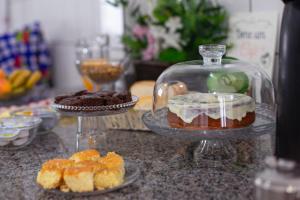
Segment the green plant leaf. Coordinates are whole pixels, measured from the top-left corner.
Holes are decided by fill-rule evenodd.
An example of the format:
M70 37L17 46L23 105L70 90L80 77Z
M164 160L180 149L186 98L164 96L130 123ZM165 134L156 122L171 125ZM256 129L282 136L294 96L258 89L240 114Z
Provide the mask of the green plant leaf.
M180 62L186 60L186 53L182 51L179 51L173 48L169 48L162 50L159 54L159 60L164 62L173 63Z
M122 38L122 41L123 43L126 47L126 51L130 53L131 53L132 57L136 59L140 59L142 56L141 57L141 53L147 46L147 41L145 40L139 40L135 38L128 35L124 35Z
M238 58L229 56L223 56L223 59L236 60L238 60Z
M152 25L156 25L165 26L165 23L172 17L180 17L183 28L177 31L180 35L180 43L182 48L181 52L173 48L162 49L159 53L158 59L167 62L175 62L200 58L198 51L198 46L201 44L212 44L225 43L228 36L229 28L228 22L229 14L223 7L209 0L157 0L157 3L152 13L153 17L145 16L141 15L140 8L134 12L138 13L134 17L137 23L147 26ZM141 56L141 51L147 47L147 42L143 40L137 40L134 38L127 39L123 41L128 50L136 56ZM232 45L230 43L228 47L229 49ZM126 1L124 0L113 0L116 1Z

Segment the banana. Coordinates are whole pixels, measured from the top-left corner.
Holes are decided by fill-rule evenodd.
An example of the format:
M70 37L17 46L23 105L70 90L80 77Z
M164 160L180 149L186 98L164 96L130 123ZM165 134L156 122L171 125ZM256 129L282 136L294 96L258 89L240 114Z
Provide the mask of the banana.
M42 75L40 71L35 71L35 72L31 74L31 75L27 81L26 84L26 88L29 89L33 88L33 87L42 77Z
M17 88L12 91L12 95L15 96L19 96L23 94L24 92L25 94L26 88L24 87L19 87Z
M15 81L15 80L19 75L19 74L23 71L19 69L14 71L9 75L9 77L8 78L11 83Z
M25 70L21 70L21 71L12 83L13 88L17 88L21 86L26 83L26 82L30 76L31 72L29 70L23 69Z

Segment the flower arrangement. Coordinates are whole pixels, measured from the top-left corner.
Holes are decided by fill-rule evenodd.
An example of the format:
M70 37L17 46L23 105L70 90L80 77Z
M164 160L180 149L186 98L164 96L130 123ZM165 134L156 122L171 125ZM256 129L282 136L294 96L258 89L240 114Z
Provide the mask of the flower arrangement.
M123 42L127 50L131 55L133 59L143 60L147 61L152 60L158 60L164 62L172 63L199 58L198 49L199 44L222 43L227 39L228 33L228 13L223 7L208 0L156 0L155 4L153 0L141 1L137 1L132 5L134 1L124 0L106 0L114 6L122 6L130 11L132 17L135 23L132 28L128 29L123 37ZM147 11L142 10L138 2L147 3L148 7Z

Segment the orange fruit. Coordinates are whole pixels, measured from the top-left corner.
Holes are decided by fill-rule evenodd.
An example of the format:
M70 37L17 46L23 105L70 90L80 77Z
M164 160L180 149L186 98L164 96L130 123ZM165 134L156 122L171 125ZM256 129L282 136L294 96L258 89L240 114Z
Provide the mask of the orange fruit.
M12 91L12 87L9 81L5 79L0 79L0 95L4 95L8 94Z
M5 79L6 75L5 71L2 69L0 69L0 79Z

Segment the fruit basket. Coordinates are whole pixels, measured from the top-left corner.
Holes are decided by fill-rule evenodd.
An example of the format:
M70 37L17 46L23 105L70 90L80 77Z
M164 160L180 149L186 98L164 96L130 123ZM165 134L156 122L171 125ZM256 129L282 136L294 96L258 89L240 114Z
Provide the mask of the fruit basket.
M31 71L27 69L18 69L9 74L7 74L2 70L0 68L0 101L5 102L18 99L21 97L26 96L29 92L33 90L39 81L41 80L42 76L41 72L39 70L33 71Z

